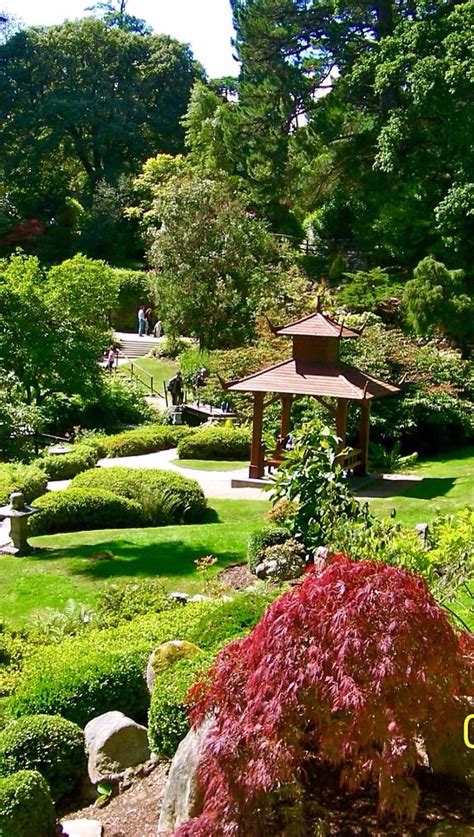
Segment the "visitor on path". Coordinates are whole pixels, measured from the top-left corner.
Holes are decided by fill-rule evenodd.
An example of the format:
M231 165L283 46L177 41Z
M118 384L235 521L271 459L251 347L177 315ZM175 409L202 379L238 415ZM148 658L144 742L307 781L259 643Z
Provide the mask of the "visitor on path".
M106 370L111 374L118 361L118 353L116 348L112 344L109 348L106 353Z
M162 335L162 323L160 319L158 319L153 329L153 333L155 338L160 338Z
M169 381L167 387L168 392L171 394L173 406L177 406L183 403L184 392L182 376L179 370Z
M151 334L152 328L152 322L153 312L151 307L149 307L145 310L146 330L146 335L147 335Z
M138 310L138 336L144 336L146 328L146 322L145 311L144 306L140 306Z

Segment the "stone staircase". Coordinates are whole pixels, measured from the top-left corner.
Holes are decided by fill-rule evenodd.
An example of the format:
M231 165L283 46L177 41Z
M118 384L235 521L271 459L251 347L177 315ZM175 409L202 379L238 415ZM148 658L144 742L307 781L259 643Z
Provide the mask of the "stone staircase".
M149 336L140 337L136 334L116 332L114 334L115 339L119 345L120 354L129 360L146 356L154 347L161 344L164 338L156 338Z

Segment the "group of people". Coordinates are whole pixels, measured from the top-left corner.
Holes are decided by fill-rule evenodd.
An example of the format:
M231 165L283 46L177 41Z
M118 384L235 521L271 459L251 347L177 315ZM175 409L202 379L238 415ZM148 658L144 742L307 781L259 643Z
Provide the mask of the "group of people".
M141 336L151 335L158 338L161 337L163 332L161 320L158 318L153 326L153 311L151 307L145 308L145 306L141 305L138 310L138 335Z
M171 396L173 406L180 406L184 400L184 384L181 371L178 370L174 376L168 381L167 390ZM195 379L194 385L199 401L199 390L205 385L208 373L205 367L201 367L198 372Z

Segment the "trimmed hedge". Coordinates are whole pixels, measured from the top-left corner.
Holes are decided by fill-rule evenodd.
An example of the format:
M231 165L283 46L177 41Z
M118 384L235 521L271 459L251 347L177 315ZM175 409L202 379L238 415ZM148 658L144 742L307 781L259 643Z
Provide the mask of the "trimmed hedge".
M250 572L254 573L257 566L263 559L263 552L269 547L282 544L291 537L289 530L283 527L267 527L251 534L248 541L247 550L247 555L248 565Z
M106 457L113 457L111 458L139 455L170 449L176 447L180 439L192 432L190 428L182 426L177 427L154 424L146 425L108 437L103 440L103 448Z
M29 503L36 497L43 493L46 489L48 478L44 469L37 463L26 465L19 463L0 463L0 505L6 505L9 501L9 497L12 492L18 490L24 494L26 502Z
M33 503L40 511L29 519L30 534L34 535L51 534L55 533L110 528L138 527L144 524L144 516L141 506L135 501L121 497L109 491L81 489L80 488L48 493L36 499Z
M207 503L203 490L196 481L172 472L158 469L136 469L117 466L117 467L93 469L77 476L68 490L77 489L98 489L110 491L117 495L136 501L141 505L145 519L151 524L157 526L178 523L196 523L204 520L207 510Z
M190 686L212 665L215 655L209 652L197 654L190 658L177 661L156 677L153 691L148 719L148 732L150 747L155 753L166 758L172 758L179 743L185 736L189 730L188 714L185 698Z
M100 457L96 446L82 444L78 444L73 447L69 453L59 454L46 454L42 457L36 460L36 464L45 470L50 480L62 480L71 479L78 474L94 466Z
M20 770L38 770L48 783L53 798L58 799L66 793L72 790L85 771L86 763L84 735L79 726L59 716L41 715L32 715L23 717L10 723L0 734L0 775L8 775Z
M41 774L36 771L23 770L4 778L0 778L0 837L57 837L55 812L48 786Z
M179 441L177 449L179 458L184 459L219 460L247 460L250 455L250 431L244 428L234 428L214 426L201 428L186 436Z
M223 643L246 632L259 621L270 597L245 594L237 594L231 603L215 600L174 606L172 610L140 617L117 627L104 630L92 630L84 635L67 639L58 645L45 647L33 654L25 663L18 688L8 702L7 713L10 718L39 713L59 714L83 727L92 717L114 709L134 718L143 718L149 703L144 674L148 657L152 650L162 643L172 639L188 640L211 652Z

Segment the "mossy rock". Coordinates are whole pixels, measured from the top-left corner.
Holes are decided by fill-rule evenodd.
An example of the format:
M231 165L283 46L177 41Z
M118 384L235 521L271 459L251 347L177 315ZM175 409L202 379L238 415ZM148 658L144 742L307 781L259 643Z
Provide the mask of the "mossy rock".
M146 676L147 687L151 695L153 691L155 682L157 677L168 668L178 661L183 659L187 659L197 654L201 653L201 649L193 643L188 641L172 640L163 643L152 652L147 665Z

